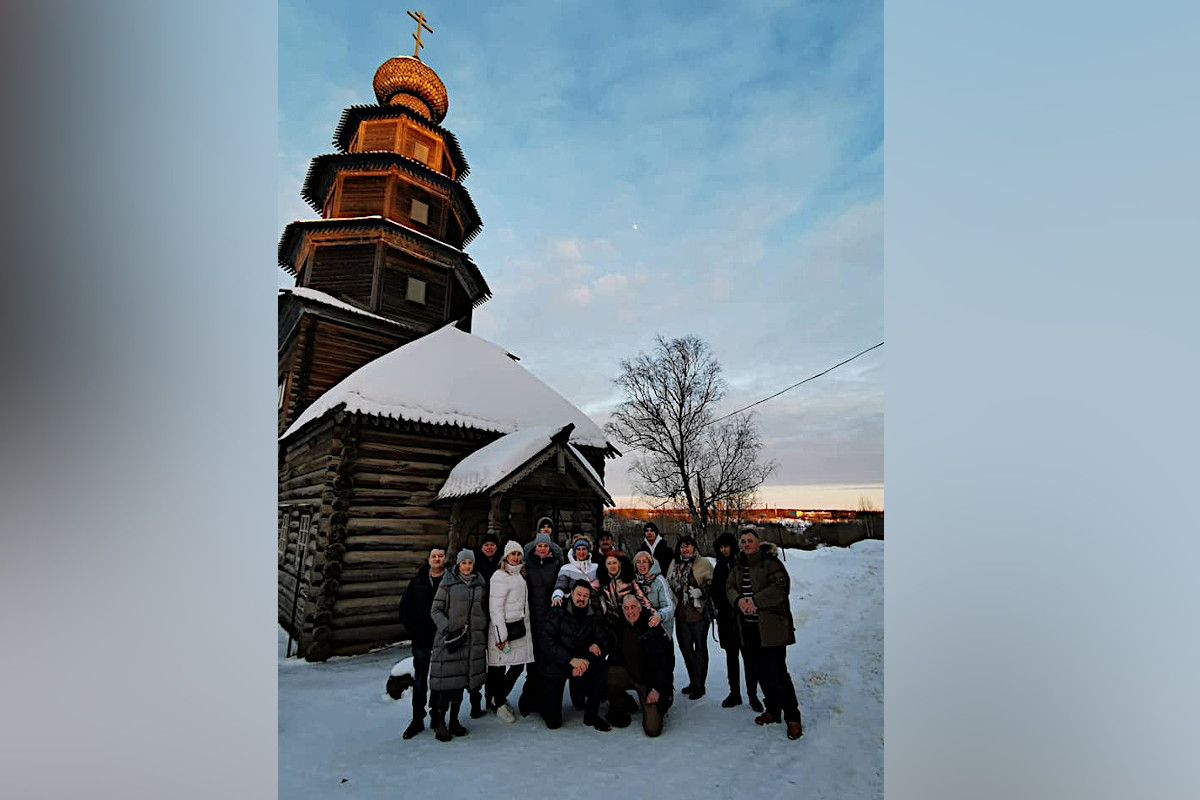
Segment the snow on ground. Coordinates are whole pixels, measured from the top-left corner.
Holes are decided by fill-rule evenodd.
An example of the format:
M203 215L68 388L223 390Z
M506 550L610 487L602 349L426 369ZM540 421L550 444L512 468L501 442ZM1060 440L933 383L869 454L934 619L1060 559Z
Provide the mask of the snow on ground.
M392 701L383 691L390 671L409 651L401 645L363 655L314 664L283 657L287 636L282 631L279 646L279 797L294 800L309 798L479 797L513 796L608 800L626 794L699 798L883 798L883 541L871 540L845 548L823 548L813 551L787 550L785 563L792 577L791 601L797 627L797 644L788 648L788 663L798 694L806 732L798 741L787 741L783 725L755 726L749 705L724 710L719 705L727 690L724 654L710 637L710 664L706 697L694 702L678 694L660 739L645 738L637 715L629 728L602 733L586 727L566 697L563 729L550 732L535 713L510 726L492 715L472 721L464 708L461 718L471 734L448 743L437 742L429 729L408 742L400 734L411 718L410 700ZM677 653L676 689L688 682ZM515 704L523 679L509 697Z

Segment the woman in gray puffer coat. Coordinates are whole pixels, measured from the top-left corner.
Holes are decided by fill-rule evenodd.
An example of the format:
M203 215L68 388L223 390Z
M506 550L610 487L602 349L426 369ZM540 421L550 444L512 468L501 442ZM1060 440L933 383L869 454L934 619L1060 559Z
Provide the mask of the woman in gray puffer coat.
M432 701L431 715L436 739L445 742L469 732L458 720L464 689L478 690L485 683L487 666L486 646L488 625L486 588L483 579L474 572L474 553L470 550L463 550L458 553L454 570L449 571L436 592L430 612L436 629L431 655L429 679ZM466 628L466 634L461 644L447 644L447 638Z

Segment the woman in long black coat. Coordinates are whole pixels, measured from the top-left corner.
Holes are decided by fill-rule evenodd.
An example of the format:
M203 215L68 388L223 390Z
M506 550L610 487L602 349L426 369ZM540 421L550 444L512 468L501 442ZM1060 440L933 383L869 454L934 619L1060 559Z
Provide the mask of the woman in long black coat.
M550 536L544 533L538 533L526 561L525 575L528 586L528 598L532 630L531 634L534 651L534 661L528 665L521 693L518 700L518 709L523 717L539 705L538 671L549 614L551 609L550 600L560 568L564 562L552 552Z
M741 705L742 699L739 683L739 652L745 664L745 676L747 695L750 706L758 713L764 709L757 696L758 684L753 661L743 652L738 628L737 611L729 600L724 589L738 552L737 540L732 533L723 533L714 542L713 550L716 556L716 565L713 572L711 598L716 609L716 624L719 643L726 655L726 659L729 694L722 702L722 707L729 708Z

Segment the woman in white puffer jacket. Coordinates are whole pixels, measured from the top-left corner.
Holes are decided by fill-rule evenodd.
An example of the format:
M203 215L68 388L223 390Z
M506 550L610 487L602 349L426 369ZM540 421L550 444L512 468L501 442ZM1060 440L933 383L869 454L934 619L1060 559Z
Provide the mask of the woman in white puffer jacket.
M507 697L523 669L523 665L534 661L532 625L529 612L527 585L523 575L523 549L515 540L506 544L500 567L493 573L489 588L490 623L488 631L486 692L488 708L507 723L516 722L516 716L511 705L507 703ZM525 634L517 638L512 638L509 627L518 622L523 623Z

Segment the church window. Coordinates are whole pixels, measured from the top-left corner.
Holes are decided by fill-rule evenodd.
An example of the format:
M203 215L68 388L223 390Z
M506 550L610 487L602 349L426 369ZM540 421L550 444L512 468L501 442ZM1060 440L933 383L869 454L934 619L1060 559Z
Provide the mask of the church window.
M419 200L414 199L411 201L410 216L412 220L421 224L427 224L428 218L428 212L429 206L425 203Z
M417 160L423 163L428 163L429 149L424 143L416 142L413 146L413 157Z
M426 282L417 278L409 277L407 281L406 299L412 302L421 304L425 304L426 300Z

